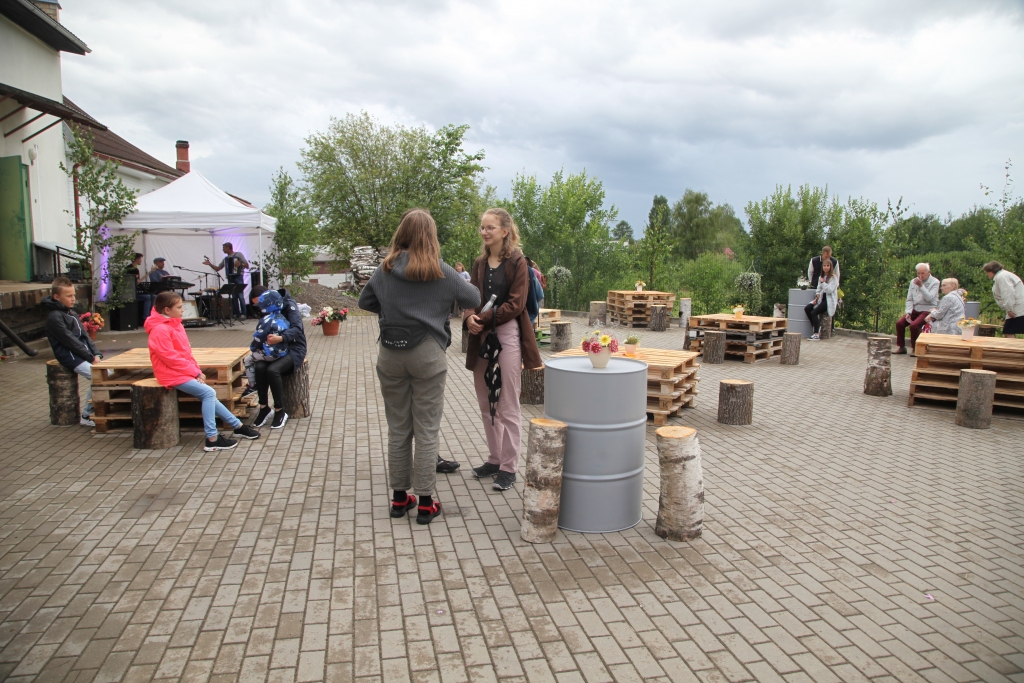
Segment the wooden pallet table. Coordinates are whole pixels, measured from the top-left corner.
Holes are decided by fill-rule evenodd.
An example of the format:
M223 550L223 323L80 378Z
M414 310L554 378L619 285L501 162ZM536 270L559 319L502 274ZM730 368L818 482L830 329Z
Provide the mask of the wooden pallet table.
M543 308L539 310L537 319L535 323L535 329L545 331L550 330L550 326L552 322L561 322L561 309L545 309Z
M726 335L725 358L739 360L746 363L753 363L781 355L783 336L786 330L786 319L745 315L738 319L734 315L724 314L690 316L690 329L695 329L698 336L690 341L690 350L702 353L703 341L703 333L709 330L724 331Z
M994 407L1016 414L1024 414L1024 339L984 337L976 337L967 342L957 335L922 334L918 339L915 365L911 379L908 405L932 405L955 409L959 385L960 372L964 369L982 369L996 372L996 383Z
M644 361L648 366L648 386L646 412L651 415L655 425L664 425L670 416L678 414L682 409L695 407L695 399L699 392L697 388L698 379L697 372L700 366L696 359L697 354L691 351L679 351L641 348L632 356L619 352L611 355L617 357L628 358ZM585 356L586 352L581 349L569 349L552 357L575 356Z
M608 320L609 324L618 324L629 328L638 327L648 327L650 320L650 312L651 306L658 305L666 306L670 314L674 306L676 295L672 293L655 291L613 290L608 292L606 301Z
M92 366L92 383L96 428L96 433L104 433L120 428L131 429L131 387L134 382L154 377L148 348L136 348L106 359ZM193 348L193 355L206 377L207 384L214 388L218 399L235 415L241 417L248 414L252 407L240 398L245 384L243 360L250 350L245 347L226 347L222 348ZM201 419L200 401L195 397L179 392L179 417L183 420Z

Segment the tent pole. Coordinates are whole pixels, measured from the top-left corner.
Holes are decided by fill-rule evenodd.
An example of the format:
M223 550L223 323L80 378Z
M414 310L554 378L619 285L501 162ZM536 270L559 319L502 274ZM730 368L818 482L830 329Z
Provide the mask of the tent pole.
M260 282L265 287L269 287L268 283L263 282L265 272L263 246L263 239L262 224L259 227L259 265L258 267L260 275Z

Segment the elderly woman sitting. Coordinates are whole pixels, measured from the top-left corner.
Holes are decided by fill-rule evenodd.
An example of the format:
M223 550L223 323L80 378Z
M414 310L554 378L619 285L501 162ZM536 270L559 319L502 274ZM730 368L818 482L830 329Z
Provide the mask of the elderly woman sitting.
M965 308L963 299L959 289L959 284L957 278L947 278L941 281L942 298L937 308L931 309L925 320L930 323L932 333L941 334L961 334L957 322L965 317Z

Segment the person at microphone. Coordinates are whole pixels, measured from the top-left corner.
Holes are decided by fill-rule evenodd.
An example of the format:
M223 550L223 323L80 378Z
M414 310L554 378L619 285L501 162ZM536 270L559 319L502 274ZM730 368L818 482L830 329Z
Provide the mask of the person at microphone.
M225 255L220 265L214 265L207 256L203 263L218 272L223 268L228 284L244 284L244 275L245 269L249 268L249 263L241 252L234 251L232 242L225 242L222 246L222 250ZM234 314L239 317L244 316L245 308L243 293L239 292L232 297L232 302Z

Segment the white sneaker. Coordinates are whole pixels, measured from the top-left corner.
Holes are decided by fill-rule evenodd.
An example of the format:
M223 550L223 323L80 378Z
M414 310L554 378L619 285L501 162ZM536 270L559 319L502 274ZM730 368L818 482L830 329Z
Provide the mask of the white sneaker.
M820 340L820 335L816 333L810 337L810 340Z
M80 417L80 425L85 426L92 427L96 426L94 421L88 417Z

